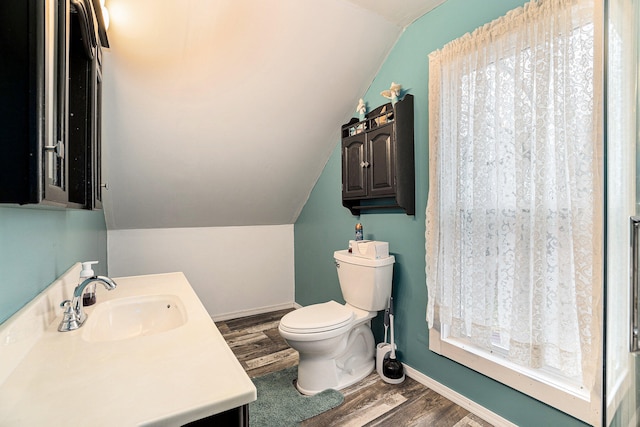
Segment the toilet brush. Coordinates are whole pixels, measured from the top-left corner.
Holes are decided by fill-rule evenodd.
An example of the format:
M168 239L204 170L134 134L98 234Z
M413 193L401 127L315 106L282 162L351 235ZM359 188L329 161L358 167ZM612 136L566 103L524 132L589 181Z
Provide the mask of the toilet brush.
M383 380L388 383L397 384L404 382L405 376L402 364L397 360L395 351L394 320L393 299L391 298L389 306L390 331L391 341L391 353L389 358L384 360L383 365Z
M383 343L387 343L388 334L388 330L390 323L390 317L389 319L390 313L390 306L389 306L385 309L384 316L384 339Z
M383 367L383 363L390 353L390 344L387 343L388 335L388 331L390 322L389 317L389 307L388 305L384 312L384 341L376 345L376 371L384 380Z

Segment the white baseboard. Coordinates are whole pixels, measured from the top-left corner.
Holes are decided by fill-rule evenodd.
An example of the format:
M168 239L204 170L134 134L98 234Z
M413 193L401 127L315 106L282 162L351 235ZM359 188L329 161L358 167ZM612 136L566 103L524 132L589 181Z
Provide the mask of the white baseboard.
M440 383L411 367L403 363L406 375L422 384L481 418L491 424L498 427L517 427L517 425L512 423L507 420L459 393Z
M238 318L250 316L259 314L291 308L299 308L300 306L293 302L289 302L291 303L287 303L270 306L262 307L248 310L244 310L233 312L216 315L211 316L214 322L219 321L223 321Z

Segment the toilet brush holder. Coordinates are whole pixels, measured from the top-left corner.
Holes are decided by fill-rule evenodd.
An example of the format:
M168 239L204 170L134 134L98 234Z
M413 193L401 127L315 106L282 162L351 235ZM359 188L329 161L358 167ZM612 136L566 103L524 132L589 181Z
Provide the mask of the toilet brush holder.
M384 382L391 384L401 384L405 379L405 375L403 371L400 377L392 378L386 375L384 367L386 360L388 364L391 356L391 343L379 343L376 347L376 370L380 377L382 378Z
M391 344L387 343L379 343L376 347L376 370L380 377L384 379L385 377L383 373L383 363L386 358L389 358L391 351Z

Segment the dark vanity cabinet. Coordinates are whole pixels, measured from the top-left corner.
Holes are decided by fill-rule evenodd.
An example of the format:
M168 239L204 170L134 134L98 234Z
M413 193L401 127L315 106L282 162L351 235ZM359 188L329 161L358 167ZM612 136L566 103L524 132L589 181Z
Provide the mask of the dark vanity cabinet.
M404 211L408 215L415 215L414 141L413 126L413 96L408 94L393 106L389 103L379 107L367 114L363 121L354 118L348 123L342 126L342 193L343 205L355 215L367 210L379 209Z
M92 209L101 208L100 185L100 160L101 69L102 49L109 46L98 0L1 0L0 5L0 115L0 143L3 153L0 157L0 203L29 204Z

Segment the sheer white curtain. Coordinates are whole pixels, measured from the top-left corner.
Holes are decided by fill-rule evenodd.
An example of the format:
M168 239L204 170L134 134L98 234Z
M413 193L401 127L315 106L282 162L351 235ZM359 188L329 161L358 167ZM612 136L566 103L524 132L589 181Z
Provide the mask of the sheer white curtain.
M432 53L429 58L429 128L430 182L426 226L426 272L428 292L427 319L430 327L490 352L503 352L510 361L530 368L554 368L566 376L594 383L599 351L599 312L602 266L602 146L599 23L594 26L594 5L592 0L542 0L530 3Z

